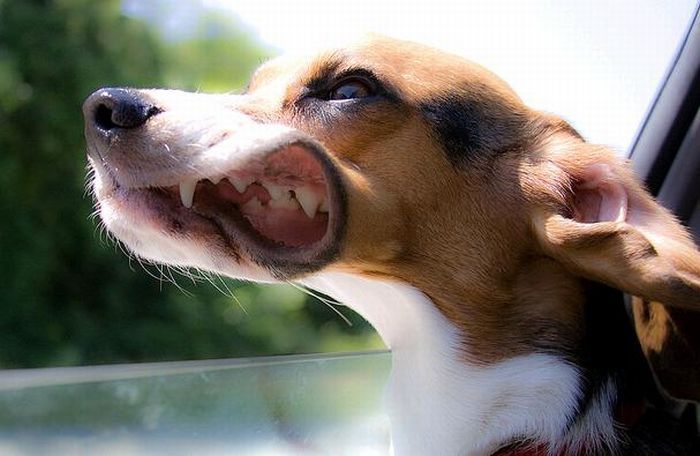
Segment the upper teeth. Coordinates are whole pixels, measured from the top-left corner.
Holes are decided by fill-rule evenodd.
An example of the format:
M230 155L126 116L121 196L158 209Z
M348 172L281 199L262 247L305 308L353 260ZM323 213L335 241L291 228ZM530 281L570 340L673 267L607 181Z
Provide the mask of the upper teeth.
M255 181L254 177L240 177L232 176L228 178L228 179L238 192L242 194L244 193L249 185Z
M269 183L262 183L263 187L268 191L272 200L288 200L291 196L289 192L289 189L281 186Z
M267 204L271 207L276 209L285 208L283 209L297 210L299 206L293 197L291 192L291 188L282 187L277 185L264 183L263 185L268 191L271 198Z
M329 212L328 200L324 195L320 195L310 187L306 186L300 187L286 187L269 183L262 183L270 195L270 201L266 204L273 208L297 209L300 207L309 218L314 218L317 212ZM194 179L182 181L179 186L180 196L182 204L187 208L192 208L196 186L198 181ZM238 192L243 194L249 185L256 180L253 178L228 177L228 179ZM261 207L260 201L254 197L255 202L251 199L247 205L249 209ZM221 180L221 178L209 179L216 184Z
M197 180L188 180L181 182L179 186L181 201L184 207L190 208L192 207L193 201Z
M313 218L315 216L321 202L321 197L309 187L299 187L294 190L297 199L300 205L305 213L309 218Z

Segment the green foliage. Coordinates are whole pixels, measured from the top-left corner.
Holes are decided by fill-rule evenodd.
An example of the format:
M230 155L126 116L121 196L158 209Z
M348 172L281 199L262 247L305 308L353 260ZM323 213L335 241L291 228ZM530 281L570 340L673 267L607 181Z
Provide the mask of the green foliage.
M213 18L205 18L196 34L184 40L164 40L145 22L123 15L117 0L0 0L0 284L0 367L17 367L241 356L269 353L317 351L327 348L354 348L377 344L357 316L352 317L356 324L348 328L330 309L289 287L263 289L255 285L227 282L243 307L211 286L187 286L193 297L173 285L153 279L109 242L100 242L95 221L88 220L93 204L84 192L85 166L81 109L82 99L99 86L173 86L226 91L240 87L252 69L267 55L265 51L233 28L217 21L217 33L206 35ZM178 279L183 286L189 279Z
M168 67L165 76L169 87L174 87L219 92L223 92L244 87L249 77L249 71L255 68L269 56L266 51L254 45L245 33L236 29L232 29L226 19L210 13L204 16L197 29L193 38L172 45L171 58L177 63Z

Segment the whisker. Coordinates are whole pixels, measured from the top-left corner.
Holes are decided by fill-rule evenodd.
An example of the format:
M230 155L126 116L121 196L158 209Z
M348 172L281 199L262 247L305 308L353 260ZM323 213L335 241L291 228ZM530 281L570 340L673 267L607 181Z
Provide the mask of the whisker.
M248 315L248 312L246 308L240 300L235 294L233 290L230 288L222 276L216 276L220 279L219 280L221 283L229 293L229 296L235 300L238 305L244 313L244 314Z
M348 326L353 326L353 324L343 313L338 310L336 306L340 306L343 304L336 301L332 301L324 297L305 287L295 283L287 281L288 284L301 291L317 299L326 305L332 310L339 316L341 317Z
M230 297L232 297L224 291L218 284L214 282L213 275L213 274L208 273L204 273L205 280L209 283L218 291L225 296Z
M194 294L181 286L176 280L172 271L179 272L176 268L166 265L165 266L168 273L168 277L169 277L168 281L172 284L182 293L189 298L193 298Z

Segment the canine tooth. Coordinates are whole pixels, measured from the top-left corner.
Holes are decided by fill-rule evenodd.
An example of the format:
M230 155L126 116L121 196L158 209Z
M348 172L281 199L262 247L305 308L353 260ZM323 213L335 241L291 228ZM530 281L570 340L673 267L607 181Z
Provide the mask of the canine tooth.
M227 178L240 194L244 193L249 185L254 182L254 178L242 178L231 176Z
M216 185L222 181L225 176L218 176L208 179L215 185Z
M187 180L180 183L179 188L181 201L184 207L188 208L192 208L193 201L197 180Z
M318 208L319 212L325 212L325 213L329 212L329 209L328 198L324 196Z
M305 213L309 218L313 218L315 216L320 204L320 198L317 193L308 187L299 187L294 190L295 192L296 198Z

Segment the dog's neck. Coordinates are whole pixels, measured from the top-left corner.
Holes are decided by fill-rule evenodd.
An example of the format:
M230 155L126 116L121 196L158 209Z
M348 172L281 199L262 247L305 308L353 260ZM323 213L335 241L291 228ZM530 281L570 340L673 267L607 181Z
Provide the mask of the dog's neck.
M579 416L578 406L582 395L582 378L578 368L554 354L534 353L519 355L491 364L478 364L465 361L468 350L456 327L445 318L428 297L415 288L403 283L370 279L343 273L323 273L304 280L304 284L327 294L352 308L369 321L392 350L393 366L386 393L386 405L392 427L392 439L396 454L405 455L439 454L448 456L491 455L504 445L524 439L544 444L551 450L575 449L596 442L609 442L613 439L610 407L614 393L612 384L605 385L597 394L583 415Z

